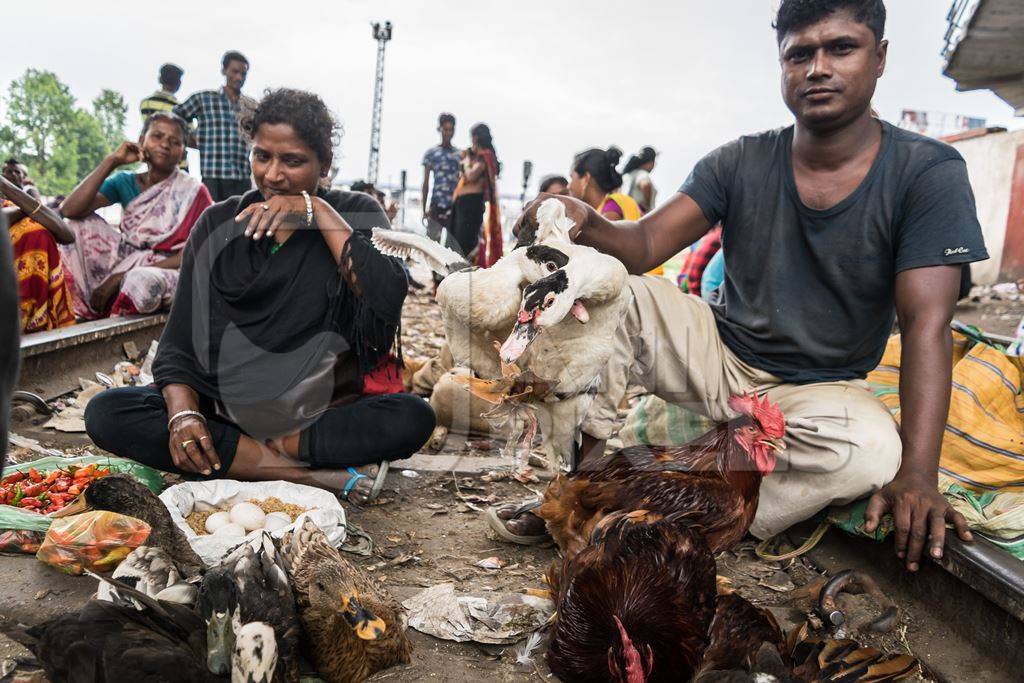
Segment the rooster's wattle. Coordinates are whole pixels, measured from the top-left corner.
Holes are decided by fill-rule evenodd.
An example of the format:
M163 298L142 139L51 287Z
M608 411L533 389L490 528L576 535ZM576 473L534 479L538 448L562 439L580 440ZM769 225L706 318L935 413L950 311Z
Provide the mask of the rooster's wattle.
M548 581L557 601L557 613L547 657L550 669L563 681L614 681L624 683L689 680L701 661L715 609L716 591L715 562L701 534L679 515L666 517L642 510L610 514L595 527L592 544L548 573Z
M535 514L545 520L549 533L569 558L587 546L595 526L604 516L615 511L648 510L666 515L685 513L691 522L700 526L713 554L730 547L745 535L754 519L762 477L773 470L785 435L785 420L778 406L756 396L736 395L729 400L729 407L740 415L682 446L635 446L616 451L573 473L560 476L549 485Z

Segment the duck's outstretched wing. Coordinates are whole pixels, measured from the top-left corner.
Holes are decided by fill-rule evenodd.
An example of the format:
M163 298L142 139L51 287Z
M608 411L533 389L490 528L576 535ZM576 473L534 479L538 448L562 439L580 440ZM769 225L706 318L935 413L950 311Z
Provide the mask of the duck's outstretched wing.
M442 276L469 267L464 258L456 252L424 236L412 233L378 228L373 228L371 242L384 255L400 258L412 258L423 263Z

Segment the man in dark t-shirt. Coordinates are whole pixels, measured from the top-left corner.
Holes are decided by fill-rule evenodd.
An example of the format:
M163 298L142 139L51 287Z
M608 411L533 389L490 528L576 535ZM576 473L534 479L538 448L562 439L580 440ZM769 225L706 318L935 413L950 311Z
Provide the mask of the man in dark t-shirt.
M787 418L786 449L762 484L760 502L751 532L764 539L828 506L870 496L866 528L874 530L885 511L894 514L896 551L914 572L926 547L930 557L941 557L946 522L952 522L963 539L970 540L965 521L937 491L938 458L950 394L952 342L949 327L964 264L987 258L964 161L951 146L887 125L870 114L871 97L886 65L887 41L883 40L885 9L881 0L783 0L776 19L784 100L796 118L794 126L740 138L715 150L698 163L675 197L637 222L609 222L580 202L560 197L576 226L574 240L620 258L633 274L642 274L722 223L726 266L720 301L712 307L659 278L631 277L634 300L619 331L602 392L583 424L583 468L618 426L616 408L631 380L666 400L686 406L719 422L734 416L726 404L731 395L755 391L777 403ZM881 358L895 318L902 332L902 431L863 379ZM508 531L523 538L537 534L536 517L505 509L497 514ZM520 225L534 222L538 201L520 218Z

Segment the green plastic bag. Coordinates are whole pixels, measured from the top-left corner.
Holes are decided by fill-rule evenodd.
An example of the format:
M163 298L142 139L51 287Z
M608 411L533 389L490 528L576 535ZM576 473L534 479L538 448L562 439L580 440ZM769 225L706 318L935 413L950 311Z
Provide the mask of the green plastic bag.
M165 487L160 471L125 458L109 456L87 455L67 458L58 456L50 456L16 465L10 465L4 468L4 476L18 471L27 472L30 468L34 468L44 475L58 468L65 469L71 466L83 467L94 463L103 468L110 468L112 472L125 472L131 474L157 494ZM29 510L8 505L0 505L0 530L18 530L46 532L51 522L49 517Z

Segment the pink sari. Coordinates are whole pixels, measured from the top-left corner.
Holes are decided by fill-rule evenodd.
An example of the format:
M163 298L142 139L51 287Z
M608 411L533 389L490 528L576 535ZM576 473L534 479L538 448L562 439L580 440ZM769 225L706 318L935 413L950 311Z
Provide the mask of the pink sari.
M76 317L87 319L137 313L150 313L169 306L172 301L178 278L178 270L152 266L182 249L197 219L213 201L205 185L183 172L179 171L144 191L124 208L119 230L95 214L79 220L66 220L76 234L76 243L61 247L65 267L71 272L74 285L73 298ZM120 289L109 311L92 310L89 302L95 290L111 276L120 273L124 274Z

